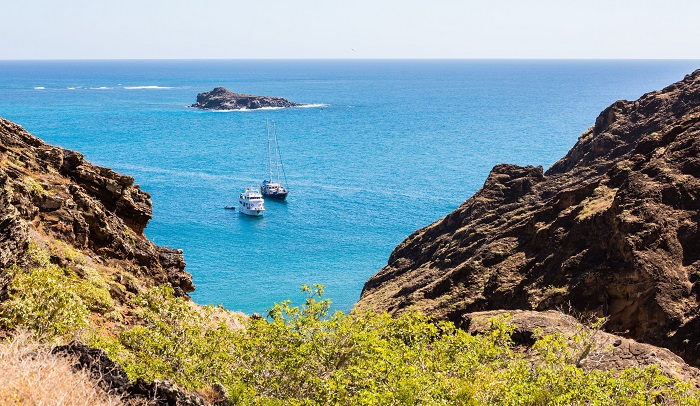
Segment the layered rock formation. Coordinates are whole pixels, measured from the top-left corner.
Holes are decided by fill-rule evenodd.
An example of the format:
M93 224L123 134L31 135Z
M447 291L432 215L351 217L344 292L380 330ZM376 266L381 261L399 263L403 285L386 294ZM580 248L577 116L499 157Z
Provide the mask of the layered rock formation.
M668 347L693 365L700 365L700 178L700 70L682 80L662 90L646 94L636 101L619 101L605 109L566 156L544 173L541 167L495 166L481 189L448 216L412 234L393 251L386 266L366 282L357 308L400 313L414 307L438 317L462 323L467 313L492 309L549 310L564 305L609 318L606 328L642 342Z
M267 108L274 107L279 108L301 106L302 104L291 102L286 99L279 97L260 96L235 93L228 90L223 87L217 87L209 92L199 93L197 96L197 102L189 107L210 110L235 110Z
M10 278L4 270L15 263L21 265L27 261L27 248L30 238L55 253L50 259L63 267L67 255L58 255L58 251L80 253L91 266L103 268L130 291L135 292L141 288L169 282L181 297L194 290L191 275L184 271L185 265L181 251L155 245L142 234L152 216L152 208L149 194L140 190L131 177L121 175L109 169L90 164L79 153L46 144L15 124L0 118L0 301ZM126 299L124 293L115 288L112 293L119 302Z

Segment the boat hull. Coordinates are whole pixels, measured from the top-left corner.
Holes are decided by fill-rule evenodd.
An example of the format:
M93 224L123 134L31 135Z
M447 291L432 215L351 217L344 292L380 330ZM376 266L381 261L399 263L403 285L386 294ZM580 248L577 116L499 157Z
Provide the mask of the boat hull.
M239 212L246 215L255 217L259 217L263 216L265 210L263 209L250 209L240 206L239 207Z
M278 200L285 200L289 192L285 192L281 193L262 193L263 197Z

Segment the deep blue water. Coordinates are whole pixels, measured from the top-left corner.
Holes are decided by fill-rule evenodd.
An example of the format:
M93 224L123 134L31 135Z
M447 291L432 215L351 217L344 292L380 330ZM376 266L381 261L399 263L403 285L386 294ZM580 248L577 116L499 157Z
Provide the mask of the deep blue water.
M681 79L700 65L700 61L48 61L38 62L0 61L0 116L18 123L47 142L80 151L92 162L132 176L153 198L154 216L145 233L158 244L182 249L198 290L192 296L198 303L212 303L249 313L266 311L275 301L300 298L300 284L323 283L336 309L348 311L358 299L364 281L385 264L393 248L410 233L448 214L481 187L491 167L500 162L549 166L568 151L601 110L619 98L632 99ZM265 118L275 120L291 193L286 203L268 202L265 218L249 218L222 207L235 204L238 191L260 182L266 172ZM205 112L187 108L199 93L217 86L243 93L282 96L293 101L325 105L320 107L240 112Z

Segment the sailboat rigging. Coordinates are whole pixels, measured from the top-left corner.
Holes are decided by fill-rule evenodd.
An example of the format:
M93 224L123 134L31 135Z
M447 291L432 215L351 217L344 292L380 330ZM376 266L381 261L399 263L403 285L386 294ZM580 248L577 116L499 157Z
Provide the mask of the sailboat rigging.
M282 160L278 145L277 139L276 126L274 120L272 120L272 138L271 135L269 122L266 118L266 122L268 153L269 178L263 180L260 189L262 196L279 200L285 200L289 192L287 186L286 174L283 167ZM280 172L284 179L284 184L283 186L280 176ZM273 165L273 156L274 158L274 168Z

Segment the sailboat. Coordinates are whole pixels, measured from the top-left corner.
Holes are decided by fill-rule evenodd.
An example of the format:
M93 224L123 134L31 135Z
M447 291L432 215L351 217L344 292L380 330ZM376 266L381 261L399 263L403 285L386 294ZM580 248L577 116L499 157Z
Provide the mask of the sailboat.
M263 180L260 188L261 194L265 197L280 200L285 200L289 192L288 188L281 183L280 172L284 178L285 184L287 184L283 165L277 141L276 127L273 120L272 125L273 130L271 135L269 121L266 118L266 123L268 150L269 178ZM274 168L273 166L274 159Z

